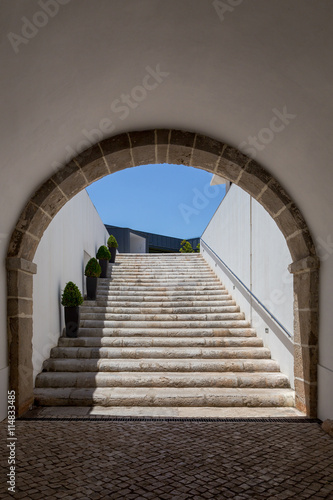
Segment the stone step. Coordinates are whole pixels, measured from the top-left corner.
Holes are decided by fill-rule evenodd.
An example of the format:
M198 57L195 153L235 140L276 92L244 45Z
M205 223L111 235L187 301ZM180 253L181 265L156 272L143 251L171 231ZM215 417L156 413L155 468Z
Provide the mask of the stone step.
M159 329L174 328L191 329L196 328L200 329L207 328L221 329L236 328L250 328L250 322L246 320L229 320L210 320L202 321L188 320L166 321L137 321L127 320L122 321L96 320L82 320L80 323L80 327L87 328L112 328L116 329L123 328L130 328Z
M156 266L142 267L131 267L133 268L125 267L119 268L116 270L109 265L107 271L107 278L102 279L109 279L112 277L117 276L121 277L130 276L135 277L140 275L144 277L148 277L153 276L158 278L161 277L168 277L173 278L179 276L186 277L195 277L199 279L207 277L209 278L216 277L213 272L209 268L205 267L188 268L183 265L176 267L177 266L167 267Z
M73 338L61 337L58 342L59 347L262 347L263 343L262 339L255 337L223 337L219 338L215 337L137 337L81 337Z
M135 275L130 275L127 273L121 276L112 274L110 278L111 283L118 282L138 282L158 282L162 281L169 282L176 282L183 281L187 282L214 283L220 283L219 279L216 277L205 274L206 275L199 275L197 274L194 276L187 274L180 275L179 273L175 273L174 275L170 276L153 275L149 276L142 273L138 273ZM102 279L107 279L106 277Z
M221 299L221 295L210 295L208 299L205 295L202 296L198 295L191 298L190 296L186 297L180 296L182 297L174 296L170 297L166 296L159 296L151 295L147 296L141 295L109 295L109 300L105 300L99 299L94 301L88 300L84 302L84 305L92 306L94 305L104 307L115 304L121 306L125 303L131 303L134 305L144 303L146 307L179 307L180 305L197 307L206 306L214 306L235 305L236 303L230 295L224 295Z
M98 288L99 295L103 291L131 291L148 292L150 291L155 293L159 291L163 292L172 291L170 292L183 291L192 291L194 288L194 291L214 291L218 293L222 291L226 292L225 288L221 285L216 284L212 285L196 284L190 284L186 283L182 284L155 284L151 283L150 285L138 284L119 285L117 284L113 285L112 283L107 286L100 285Z
M82 321L92 320L93 321L111 321L154 322L158 321L162 322L186 321L198 321L196 322L213 321L238 320L244 320L245 317L244 313L223 312L221 313L208 313L204 314L196 313L188 314L184 313L174 314L157 314L131 313L127 314L115 313L88 313L82 312L80 316Z
M249 373L245 372L226 372L222 373L208 372L174 373L176 372L137 372L105 373L82 372L78 373L74 372L45 372L38 375L36 379L36 387L40 388L81 387L172 387L223 387L262 388L288 388L289 384L288 377L280 373L272 372Z
M176 309L187 310L203 308L208 310L206 312L214 312L218 310L231 307L237 307L238 311L240 306L236 306L236 302L233 300L219 301L159 301L146 301L134 300L129 301L125 300L110 301L94 301L86 300L81 308L81 312L96 308L97 312L105 311L106 312L111 312L116 308L130 308L134 311L139 308L155 311L161 310L170 312Z
M173 271L163 271L159 270L153 271L139 271L117 270L112 270L111 278L125 278L132 279L140 277L148 279L158 279L162 278L165 279L186 278L199 280L207 278L212 278L217 279L216 275L211 271L204 270L200 271L199 270L187 271L183 271L177 270Z
M188 347L109 347L55 347L51 349L50 358L62 358L73 359L77 358L90 359L117 359L121 358L140 359L152 358L155 359L185 359L189 358L194 359L270 359L270 350L264 347L206 347L202 348Z
M256 333L254 329L249 327L247 328L232 327L226 328L175 328L136 328L138 327L114 328L80 327L78 333L78 338L85 337L141 337L168 337L172 338L187 337L199 338L204 337L222 338L229 337L256 337Z
M154 315L159 314L200 314L204 314L208 313L213 314L232 313L236 313L240 311L239 306L230 306L208 307L204 306L200 307L145 307L138 303L136 307L130 306L125 307L123 306L116 307L113 303L112 306L101 307L95 306L87 306L85 305L81 307L81 318L89 319L88 316L94 316L102 314L131 314L135 315L140 314L150 314Z
M279 365L275 360L269 359L169 359L115 359L82 359L50 358L43 363L43 372L116 372L176 372L279 372Z
M294 406L294 391L290 389L226 388L167 388L161 387L157 388L130 388L123 387L119 388L67 388L35 389L35 401L37 405L50 406L61 406L65 405L86 406L96 405L105 406L158 406L173 407L177 406L222 407L236 407L241 406L258 407L269 407Z
M233 297L227 293L229 292L223 290L219 293L210 290L204 291L191 290L189 291L175 291L169 290L168 292L164 291L147 291L143 292L139 290L131 291L126 291L112 290L99 292L98 288L96 296L97 300L135 300L135 296L140 298L137 300L154 301L180 301L184 300L188 301L197 300L195 301L229 300Z

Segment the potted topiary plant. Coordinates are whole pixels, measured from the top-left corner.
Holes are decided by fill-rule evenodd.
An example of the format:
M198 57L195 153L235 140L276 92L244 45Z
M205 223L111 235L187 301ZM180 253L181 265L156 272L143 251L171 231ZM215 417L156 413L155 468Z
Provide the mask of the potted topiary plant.
M87 291L87 299L94 300L96 299L97 283L97 278L101 275L102 269L96 258L91 258L88 262L85 268L86 283Z
M111 259L111 255L107 247L103 245L98 249L97 255L96 253L96 258L99 259L99 263L101 267L102 270L100 278L106 278L108 261Z
M69 337L77 337L77 334L79 326L80 314L79 307L83 302L83 298L79 289L73 282L68 282L66 285L62 294L61 302L65 309L65 314L66 336Z
M118 248L118 244L116 238L112 235L109 236L107 243L108 247L111 254L111 258L109 262L112 263L116 262L115 261L116 255L116 249Z

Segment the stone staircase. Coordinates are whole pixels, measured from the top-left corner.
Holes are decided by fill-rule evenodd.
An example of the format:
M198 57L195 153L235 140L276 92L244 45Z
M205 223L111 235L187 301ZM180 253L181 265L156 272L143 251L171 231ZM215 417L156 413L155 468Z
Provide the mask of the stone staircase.
M200 254L118 254L116 264L109 265L109 278L99 280L97 301L85 301L81 309L81 322L78 339L60 337L58 346L52 349L50 357L43 365L43 372L36 377L35 404L39 406L97 406L117 408L140 407L192 407L196 408L253 407L294 407L294 392L290 387L288 378L280 372L278 363L271 359L271 355L232 298Z

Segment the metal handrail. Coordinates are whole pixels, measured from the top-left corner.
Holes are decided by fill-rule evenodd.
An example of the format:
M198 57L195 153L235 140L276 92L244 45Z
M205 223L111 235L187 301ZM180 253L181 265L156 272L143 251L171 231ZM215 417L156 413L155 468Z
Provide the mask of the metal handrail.
M292 334L283 326L280 322L267 308L253 293L242 281L229 267L216 253L202 238L201 241L217 258L223 265L237 280L242 286L255 300L265 311L274 321L288 336L288 337L293 338Z

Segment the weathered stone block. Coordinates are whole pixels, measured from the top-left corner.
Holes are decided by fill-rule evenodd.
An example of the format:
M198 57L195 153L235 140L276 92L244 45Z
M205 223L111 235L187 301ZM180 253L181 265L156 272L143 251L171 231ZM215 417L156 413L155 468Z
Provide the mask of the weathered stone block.
M302 215L296 206L293 204L284 209L278 216L274 217L274 219L280 229L286 238L293 234L297 231L302 230L306 228L306 224Z
M32 298L33 288L33 275L22 271L8 271L7 275L7 279L8 297L11 298Z
M194 133L172 130L170 138L170 143L168 155L168 163L173 164L183 164L189 166L191 165L191 159L194 143L195 137Z
M308 383L303 380L295 379L295 398L296 408L304 413L308 416L315 418L317 410L317 383Z
M80 169L77 164L73 161L72 161L58 171L52 178L55 184L57 184L64 193L69 199L86 187L87 183Z
M202 168L208 171L214 172L215 169L223 150L224 144L220 142L202 135L198 134L195 141L195 145L192 157L192 166Z
M8 325L9 351L10 365L10 387L16 391L16 405L19 415L26 411L33 400L33 377L32 354L32 318L27 318L16 317L9 318Z
M260 197L260 202L269 213L274 216L282 209L287 205L291 205L291 200L289 196L279 184L273 178L269 183L267 188Z
M134 165L146 165L152 163L156 163L155 152L155 134L154 130L145 130L140 132L130 132L129 136L132 147L132 153L134 160Z
M229 161L222 157L221 158L216 171L216 174L221 176L232 182L236 182L239 177L239 176L244 170L243 168L236 164Z
M241 167L245 167L245 166L250 160L249 158L238 150L230 146L227 146L224 150L222 156L224 159Z
M14 317L19 315L19 314L23 316L32 316L33 312L33 304L32 299L9 298L7 304L7 313L8 317Z
M51 221L51 216L47 214L42 210L32 203L30 201L25 208L21 215L18 223L16 227L17 230L23 233L27 231L32 234L39 238L41 238L45 230L48 226Z
M35 255L40 239L36 237L34 237L27 233L25 233L22 238L21 243L21 245L19 253L19 257L23 258L24 259L32 261Z
M169 136L171 135L171 131L167 129L160 129L155 131L156 137L156 147L157 155L156 162L161 164L166 163L167 163L167 154L169 146Z
M300 260L294 262L288 266L289 272L293 274L300 273L304 272L308 270L316 270L320 268L320 261L318 257L316 256L308 256Z
M105 156L121 151L126 150L128 151L130 148L130 144L129 137L127 133L123 133L116 136L105 139L99 143L102 150Z
M15 229L12 234L9 245L7 254L9 258L12 257L17 257L19 254L19 252L22 240L24 233Z
M319 328L318 327L319 323L318 318L319 317L318 312L314 311L300 311L297 309L294 310L294 343L315 346L318 341Z
M132 147L132 153L134 165L149 165L152 163L156 163L155 150L155 134L154 130L147 130L140 132L132 132L129 134Z
M313 347L303 346L296 344L294 346L294 375L298 378L306 381L307 382L317 382L318 348L314 346Z
M44 183L31 199L32 202L43 209L45 211L52 217L58 212L67 201L65 197L59 189L57 185L50 179Z
M129 138L127 134L120 134L120 135L104 140L100 144L101 148L104 154L105 159L109 167L110 173L113 173L126 168L132 167L133 163L130 150L130 143Z
M92 162L91 163L81 167L81 169L83 173L89 184L98 180L102 178L110 173L107 165L106 162L103 157L100 158Z
M242 174L242 175L237 184L249 193L254 197L257 198L264 188L272 178L270 174L263 169L259 164L252 160L246 167Z
M313 241L311 236L308 230L304 230L296 235L287 239L287 244L291 254L293 260L296 261L300 260L312 255L315 255L315 249Z
M295 309L311 309L318 310L319 304L319 270L314 269L310 271L305 272L294 275L294 291Z
M72 161L74 161L81 166L81 168L90 164L98 160L102 157L102 153L99 144L94 144L94 145L88 148L77 155Z
M132 152L134 164L135 166L141 165L152 164L156 163L155 150L155 131L140 131L138 132L132 132L129 134L132 147Z
M36 274L37 272L37 265L34 263L21 258L15 257L10 257L6 259L6 267L8 271L15 271L20 270L25 271L32 274Z

